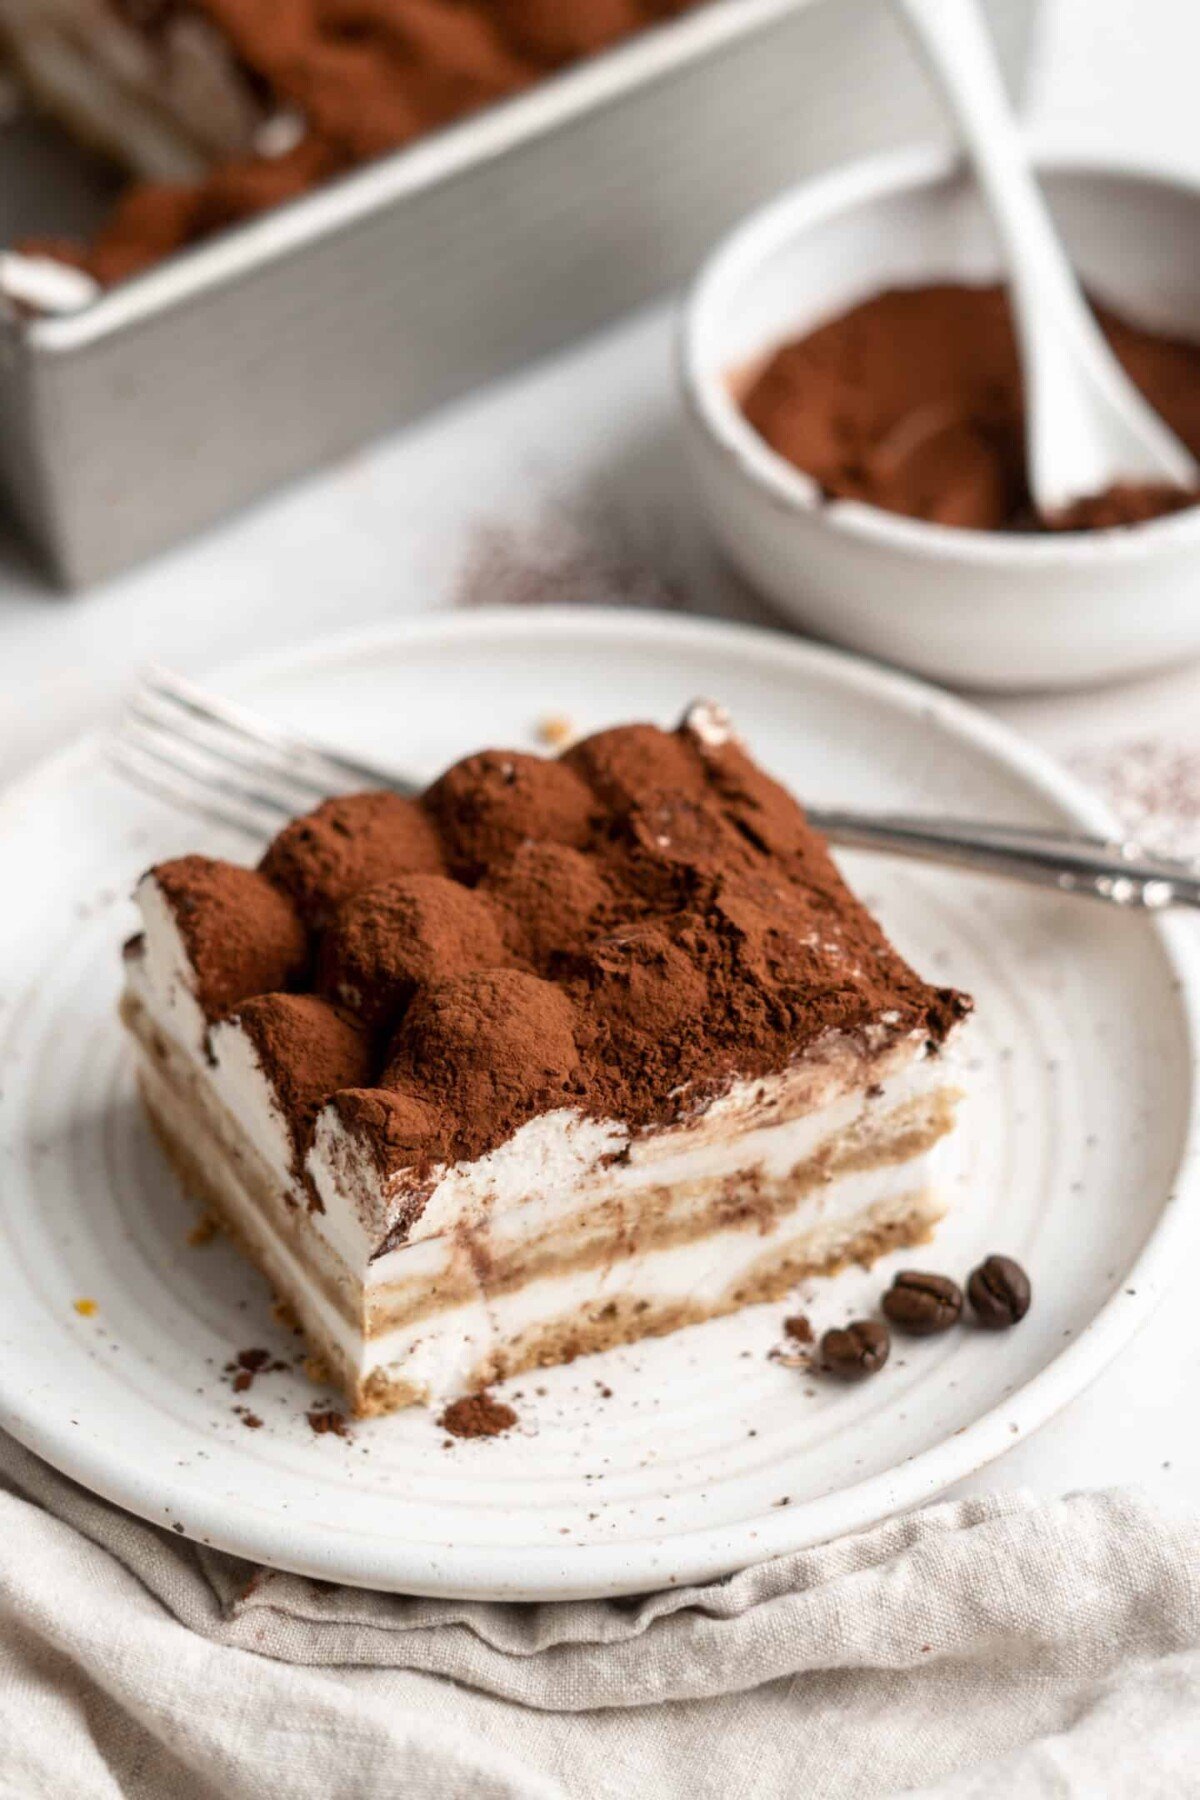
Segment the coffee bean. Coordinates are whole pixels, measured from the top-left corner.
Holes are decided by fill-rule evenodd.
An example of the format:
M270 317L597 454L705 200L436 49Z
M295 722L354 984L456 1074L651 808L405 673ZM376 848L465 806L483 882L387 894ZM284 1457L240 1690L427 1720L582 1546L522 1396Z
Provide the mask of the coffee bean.
M854 1321L845 1329L835 1328L825 1332L820 1343L821 1364L827 1372L845 1381L857 1381L879 1371L887 1361L890 1349L890 1335L886 1326L876 1321Z
M995 1330L1006 1329L1021 1320L1028 1311L1031 1299L1031 1285L1028 1277L1019 1264L1006 1256L992 1254L970 1274L967 1287L967 1296L980 1324L985 1328Z
M882 1311L891 1324L914 1336L933 1335L947 1330L959 1320L963 1307L963 1293L954 1281L942 1275L917 1271L899 1272L882 1300Z

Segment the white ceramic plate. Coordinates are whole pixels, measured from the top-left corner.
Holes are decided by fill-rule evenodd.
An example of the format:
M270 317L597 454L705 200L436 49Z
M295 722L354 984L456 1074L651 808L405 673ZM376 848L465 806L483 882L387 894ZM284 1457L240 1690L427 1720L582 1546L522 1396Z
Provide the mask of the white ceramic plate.
M354 1426L351 1441L313 1434L304 1416L314 1394L298 1373L272 1373L239 1399L221 1370L238 1348L290 1345L271 1322L265 1288L226 1245L188 1246L189 1213L141 1121L115 1015L120 939L134 924L127 892L147 862L191 847L244 855L247 847L124 787L88 743L57 758L0 804L5 929L0 962L0 1424L73 1477L146 1517L262 1562L383 1589L524 1599L636 1591L710 1576L863 1524L925 1498L999 1454L1087 1383L1148 1313L1192 1226L1179 1195L1192 1158L1196 986L1179 928L1057 897L862 856L847 860L857 884L922 971L973 990L978 1001L973 1089L959 1136L950 1218L917 1262L962 1276L988 1250L1009 1251L1031 1270L1036 1302L1021 1327L1001 1337L963 1329L927 1343L898 1341L887 1370L859 1389L836 1389L768 1359L787 1307L768 1308L513 1383L521 1430L494 1441L450 1443L422 1411ZM971 710L912 683L783 637L643 615L538 611L447 616L243 667L220 685L279 719L424 774L483 742L528 742L540 716L563 711L585 728L643 715L669 721L699 692L725 698L766 764L816 800L1104 826L1103 816L1050 764ZM818 1329L874 1304L896 1260L822 1285L802 1302ZM263 1427L247 1430L233 1406L251 1404Z

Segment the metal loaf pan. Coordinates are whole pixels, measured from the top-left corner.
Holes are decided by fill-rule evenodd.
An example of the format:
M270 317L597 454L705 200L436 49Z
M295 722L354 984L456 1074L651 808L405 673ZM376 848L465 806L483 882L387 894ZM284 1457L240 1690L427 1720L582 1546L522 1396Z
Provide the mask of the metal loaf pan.
M885 0L711 0L711 4L274 213L179 256L70 317L7 323L0 339L0 472L12 507L62 585L74 586L107 577L284 482L660 293L686 276L718 235L767 194L839 158L941 130L941 121ZM993 0L993 20L1010 75L1022 70L1034 0Z

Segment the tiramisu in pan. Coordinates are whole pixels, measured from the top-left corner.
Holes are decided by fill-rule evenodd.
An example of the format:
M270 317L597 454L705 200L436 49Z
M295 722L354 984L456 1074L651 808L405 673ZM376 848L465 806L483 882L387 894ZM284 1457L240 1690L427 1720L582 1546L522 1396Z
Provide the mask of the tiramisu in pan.
M41 245L52 255L79 261L104 285L133 274L172 252L533 85L555 72L698 4L697 0L0 0L0 41L31 94L76 136L105 152L139 178L91 246Z
M599 732L555 759L487 750L453 766L417 800L379 791L328 801L282 830L256 870L192 855L151 869L136 891L144 928L127 948L124 1017L134 1040L145 1107L183 1182L258 1266L308 1338L315 1370L339 1383L359 1414L445 1401L510 1375L781 1298L795 1283L927 1238L943 1207L934 1179L935 1151L952 1127L958 1097L947 1047L971 1003L911 970L846 884L798 804L751 761L716 707L696 706L673 733L640 724Z

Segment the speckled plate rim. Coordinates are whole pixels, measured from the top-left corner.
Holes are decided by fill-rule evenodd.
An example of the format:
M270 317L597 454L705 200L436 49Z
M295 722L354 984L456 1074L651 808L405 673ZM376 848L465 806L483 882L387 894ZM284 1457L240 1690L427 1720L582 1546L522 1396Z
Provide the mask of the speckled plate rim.
M1187 1203L1200 1166L1200 1110L1197 1105L1200 1034L1200 950L1182 918L1165 915L1145 922L1158 938L1172 975L1193 1077L1182 1152L1157 1220L1118 1288L1081 1331L1036 1374L969 1425L890 1469L813 1500L724 1526L630 1544L563 1547L470 1547L449 1556L443 1548L372 1542L370 1548L338 1542L334 1563L317 1531L281 1518L231 1514L218 1497L201 1495L167 1467L146 1471L100 1446L80 1445L63 1419L29 1411L0 1364L0 1427L82 1486L157 1524L172 1512L186 1517L188 1535L256 1562L355 1585L402 1592L526 1600L605 1596L700 1582L860 1529L924 1502L985 1466L1037 1429L1092 1382L1151 1316L1200 1234L1200 1210ZM485 609L477 613L442 614L331 636L223 666L208 676L215 687L312 674L337 658L440 642L538 640L627 645L631 653L676 647L769 659L773 670L809 674L910 715L992 759L1083 829L1114 834L1117 826L1105 807L1052 759L973 707L927 684L833 649L758 628L649 612L549 607ZM41 763L0 795L0 846L11 818L102 753L101 740L92 734Z

